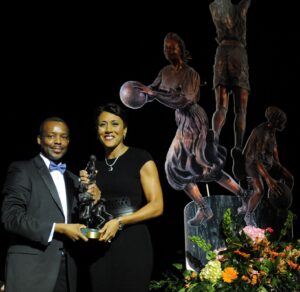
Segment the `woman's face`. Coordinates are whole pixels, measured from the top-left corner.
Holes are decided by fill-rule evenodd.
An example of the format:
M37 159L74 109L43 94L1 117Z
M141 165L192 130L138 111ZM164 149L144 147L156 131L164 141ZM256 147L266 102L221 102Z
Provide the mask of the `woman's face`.
M182 54L181 49L177 41L172 39L166 39L164 42L164 53L167 60L172 63L178 62L182 57Z
M124 124L123 120L118 116L108 112L103 111L98 117L98 136L101 143L107 148L116 148L119 144L123 143L124 136L126 136L127 128Z

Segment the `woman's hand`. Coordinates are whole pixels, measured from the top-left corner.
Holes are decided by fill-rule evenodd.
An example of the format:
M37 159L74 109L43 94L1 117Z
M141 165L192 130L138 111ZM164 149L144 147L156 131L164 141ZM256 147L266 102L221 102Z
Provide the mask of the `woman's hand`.
M119 223L118 219L115 218L107 222L104 226L100 231L100 236L99 240L101 241L110 242L112 241L119 229Z
M86 191L90 194L94 201L93 204L95 204L100 200L101 196L101 192L96 183L91 183L89 177L88 172L85 170L81 170L80 173L80 180L81 184L86 185L87 187Z
M90 182L88 172L85 170L81 170L79 174L80 178L80 182L83 184L84 184L88 185Z
M87 192L90 194L94 201L93 204L95 204L100 200L101 196L101 192L97 185L94 183L89 185L88 186Z

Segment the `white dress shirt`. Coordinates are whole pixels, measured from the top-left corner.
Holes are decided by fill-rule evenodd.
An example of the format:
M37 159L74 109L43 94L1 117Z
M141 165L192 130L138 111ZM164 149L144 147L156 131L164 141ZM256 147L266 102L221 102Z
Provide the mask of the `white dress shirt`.
M67 199L65 183L64 177L62 173L57 170L53 171L51 171L50 174L56 187L61 203L62 206L65 219L65 223L67 223L68 213L67 203ZM46 165L49 170L50 160L40 153L41 158L42 158ZM53 225L53 227L51 233L49 237L49 242L51 241L53 236L55 226L55 222Z

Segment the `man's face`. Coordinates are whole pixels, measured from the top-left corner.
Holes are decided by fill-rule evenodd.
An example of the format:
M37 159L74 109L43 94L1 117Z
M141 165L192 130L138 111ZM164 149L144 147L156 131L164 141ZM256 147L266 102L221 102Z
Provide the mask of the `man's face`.
M54 121L49 121L44 124L42 133L37 139L38 144L41 146L41 152L49 159L53 161L59 161L66 153L68 148L69 142L69 130L67 126L64 122Z

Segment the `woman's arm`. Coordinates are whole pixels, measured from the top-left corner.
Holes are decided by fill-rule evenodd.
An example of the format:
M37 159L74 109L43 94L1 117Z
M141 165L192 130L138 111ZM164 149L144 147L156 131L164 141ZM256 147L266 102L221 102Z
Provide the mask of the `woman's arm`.
M100 230L101 234L100 239L102 241L108 241L112 239L119 230L121 226L126 225L133 224L153 218L160 216L163 212L163 195L158 172L155 162L152 159L144 164L140 171L140 178L142 186L147 202L144 206L135 212L130 214L113 219L106 223L104 227Z

